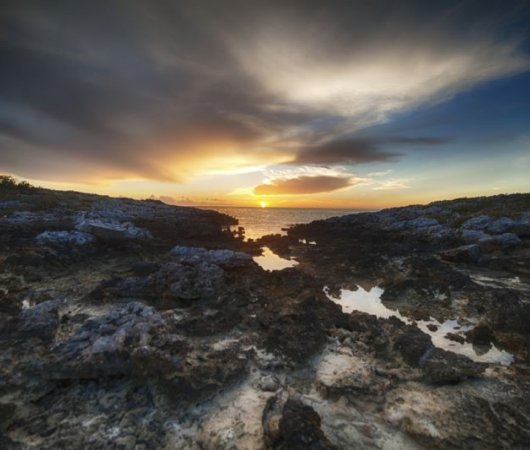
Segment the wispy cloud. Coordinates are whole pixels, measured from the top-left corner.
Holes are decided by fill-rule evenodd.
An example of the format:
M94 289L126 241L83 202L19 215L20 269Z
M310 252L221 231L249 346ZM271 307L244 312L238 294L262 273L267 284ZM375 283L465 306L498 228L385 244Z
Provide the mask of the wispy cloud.
M2 2L0 64L0 169L30 177L84 180L132 177L183 182L199 174L226 173L239 174L274 164L309 165L337 165L395 161L407 146L443 145L447 139L427 136L362 139L357 133L364 127L387 121L395 114L448 99L479 84L528 70L530 61L517 38L504 31L503 24L517 10L518 1L491 9L476 1L459 3L457 7L441 2L364 2L331 0L322 8L310 8L303 0L284 3L266 1L122 2L87 3L81 11L72 2L10 1Z

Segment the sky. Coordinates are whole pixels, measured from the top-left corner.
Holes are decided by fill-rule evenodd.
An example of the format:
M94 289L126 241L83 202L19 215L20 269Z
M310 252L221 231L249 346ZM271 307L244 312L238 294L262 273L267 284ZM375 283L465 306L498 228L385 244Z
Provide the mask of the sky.
M0 172L47 187L161 200L182 205L377 208L468 196L530 191L530 0L477 1L283 0L208 0L114 0L82 2L62 1L2 0L0 7Z

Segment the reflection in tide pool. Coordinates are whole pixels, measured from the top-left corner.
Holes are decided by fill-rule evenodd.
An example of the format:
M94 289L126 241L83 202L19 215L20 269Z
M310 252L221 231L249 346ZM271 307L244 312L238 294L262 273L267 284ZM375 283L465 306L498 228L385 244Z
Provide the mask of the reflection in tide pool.
M296 266L298 262L292 259L288 259L282 258L275 254L267 247L263 247L263 255L254 257L253 260L265 270L273 271L274 270L280 270Z
M391 310L382 303L381 298L384 290L378 287L374 287L368 291L359 286L356 291L341 289L338 298L331 295L327 287L324 287L324 292L329 299L341 306L344 313L350 313L354 311L359 311L374 315L381 318L395 317L407 324L415 325L430 336L434 345L445 350L464 355L477 362L499 363L505 365L511 364L514 359L513 355L492 345L483 351L466 342L461 343L445 338L448 333L461 335L473 327L461 327L457 320L447 320L442 323L435 319L414 321L404 316L397 310Z

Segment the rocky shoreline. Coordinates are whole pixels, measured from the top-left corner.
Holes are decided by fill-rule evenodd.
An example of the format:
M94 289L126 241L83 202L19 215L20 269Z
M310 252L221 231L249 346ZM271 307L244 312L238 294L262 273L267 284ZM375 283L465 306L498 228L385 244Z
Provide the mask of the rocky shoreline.
M530 448L530 194L465 199L352 215L292 227L285 236L268 236L249 244L229 230L238 221L217 212L165 205L161 202L118 199L78 193L31 189L26 192L0 192L0 449L85 449L89 448L136 449L333 449ZM265 244L279 255L296 258L298 266L278 271L264 271L252 258ZM365 312L356 302L360 293L377 293L375 315Z

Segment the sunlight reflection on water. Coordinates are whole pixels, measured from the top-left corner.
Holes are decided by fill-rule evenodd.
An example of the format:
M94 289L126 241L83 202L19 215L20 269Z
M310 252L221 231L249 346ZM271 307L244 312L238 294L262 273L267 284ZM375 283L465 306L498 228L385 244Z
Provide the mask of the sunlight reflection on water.
M442 323L431 317L430 320L424 320L414 321L404 316L397 310L388 309L382 302L381 296L385 290L378 287L374 287L368 291L359 286L357 290L341 289L339 297L335 297L330 294L328 288L324 286L324 292L328 298L342 307L343 312L348 313L355 311L361 311L382 318L396 317L405 323L414 325L430 336L434 345L445 350L464 355L475 361L480 362L498 363L504 365L510 365L514 360L513 355L497 348L492 344L490 348L482 351L467 342L461 343L445 338L448 333L461 335L473 327L462 327L457 320L447 320ZM433 332L428 326L437 327Z
M267 247L263 247L263 255L254 257L253 260L258 264L265 270L273 271L274 270L280 270L296 266L298 262L292 259L286 259L279 256L275 254Z

